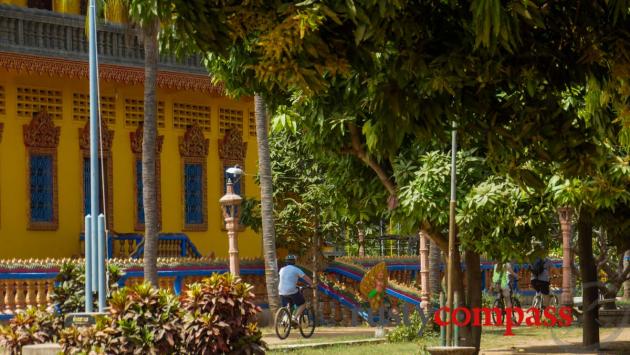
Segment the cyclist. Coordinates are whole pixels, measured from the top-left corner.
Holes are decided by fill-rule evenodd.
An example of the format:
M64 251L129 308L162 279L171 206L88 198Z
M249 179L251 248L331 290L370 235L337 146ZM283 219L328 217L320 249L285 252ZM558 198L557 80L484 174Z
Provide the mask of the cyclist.
M509 261L504 263L496 263L493 272L492 281L494 284L497 291L500 292L503 297L505 304L507 308L512 308L510 276L516 279L517 275L514 271Z
M281 297L282 306L284 307L290 304L298 307L297 311L294 314L294 322L297 315L301 314L305 307L305 301L304 297L297 287L297 282L301 277L308 285L313 286L312 280L299 268L295 266L296 259L297 259L295 255L288 255L285 260L286 266L282 267L279 272L279 293Z
M547 307L549 305L550 297L550 270L553 264L547 257L542 258L538 257L534 263L531 268L531 286L538 292L543 294L543 307Z

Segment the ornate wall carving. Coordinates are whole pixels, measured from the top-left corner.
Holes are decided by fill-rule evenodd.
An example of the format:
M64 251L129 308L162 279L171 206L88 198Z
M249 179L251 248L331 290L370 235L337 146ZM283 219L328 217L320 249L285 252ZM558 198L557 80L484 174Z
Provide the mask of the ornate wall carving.
M102 119L100 128L102 139L102 153L99 145L99 157L104 159L104 164L106 184L105 199L106 207L105 209L108 228L112 230L114 217L113 210L113 160L112 147L114 135L114 131L108 129L107 124ZM79 147L81 152L80 159L81 182L84 182L86 178L84 174L83 164L85 159L90 157L90 121L86 121L84 127L78 129L79 139ZM91 211L86 211L82 208L83 214L80 219L84 221L84 216ZM82 194L82 202L85 198L85 193L83 188L81 188Z
M55 126L51 117L44 111L36 113L30 123L23 126L23 131L24 143L27 147L34 148L57 148L60 136L61 128Z
M245 159L247 148L247 142L243 141L242 131L235 129L231 129L226 131L224 138L219 140L219 156L222 161L230 163L233 162L236 164L240 164L242 165Z
M204 137L203 131L201 127L197 125L193 125L188 127L183 137L180 137L179 142L179 149L181 157L201 157L205 158L207 156L209 147L209 140Z
M25 72L51 76L56 76L83 79L87 79L89 72L87 62L66 60L62 59L10 53L0 52L0 67L9 71ZM164 71L159 71L156 84L160 88L196 91L218 96L224 95L224 87L213 84L208 76ZM144 85L144 70L140 68L125 67L107 64L99 64L99 76L102 80L117 82L126 85Z
M130 137L131 149L134 154L142 154L143 130L143 126L138 126L135 132L130 132ZM164 137L163 135L158 135L156 141L156 145L157 153L160 154L162 150L162 146Z
M130 132L130 143L131 149L134 154L133 168L134 176L134 181L135 183L140 178L137 174L136 162L142 159L143 126L138 126L134 132ZM158 207L158 217L159 225L161 226L162 219L161 208L161 161L160 157L164 136L162 135L158 135L156 141L156 150L157 152L156 167L157 203ZM144 223L140 223L138 212L139 206L136 197L140 192L138 189L138 184L134 183L134 228L137 231L143 231L145 228Z
M209 139L206 139L200 126L193 125L188 127L184 135L179 138L179 149L181 157L182 187L182 197L183 219L184 223L183 228L184 231L207 231L208 227L207 208L207 157L209 146ZM187 164L201 165L201 179L202 219L202 223L190 224L186 223L186 177L185 172Z
M30 177L26 181L26 186L29 203L27 206L28 230L58 230L58 194L57 171L57 149L59 142L61 128L54 125L53 119L44 111L35 114L28 124L23 125L23 138L27 153L26 177ZM33 155L42 155L49 156L51 160L52 194L52 214L50 221L34 221L31 214L32 208L31 173L31 160Z
M114 130L109 130L105 121L101 120L100 130L100 134L102 138L102 148L104 153L111 152L114 134ZM87 121L83 128L79 128L79 144L81 150L87 150L89 153L90 147L90 123L91 122ZM100 146L99 151L100 153Z
M221 163L220 184L220 190L222 194L225 189L225 170L232 166L239 165L240 167L244 167L247 149L247 142L243 142L243 134L241 130L233 128L226 131L223 139L219 139L219 145L218 150ZM240 191L240 195L245 196L245 182L242 177L235 186L235 193ZM221 225L224 230L225 228L223 218L221 218ZM241 231L245 229L245 227L239 224L239 230Z

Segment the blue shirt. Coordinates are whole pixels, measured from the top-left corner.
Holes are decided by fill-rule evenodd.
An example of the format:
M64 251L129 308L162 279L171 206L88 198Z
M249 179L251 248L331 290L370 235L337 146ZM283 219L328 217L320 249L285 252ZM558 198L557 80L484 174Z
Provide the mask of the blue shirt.
M297 283L299 278L305 275L303 271L297 267L293 265L288 265L279 270L279 294L283 296L293 295L298 292Z

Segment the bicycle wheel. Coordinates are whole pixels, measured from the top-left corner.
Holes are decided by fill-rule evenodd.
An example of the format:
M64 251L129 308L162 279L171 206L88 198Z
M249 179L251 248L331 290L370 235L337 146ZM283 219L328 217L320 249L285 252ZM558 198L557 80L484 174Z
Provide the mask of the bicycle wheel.
M289 311L286 307L283 307L278 309L276 313L274 321L275 321L275 330L277 335L280 339L284 339L288 337L290 333L291 329L291 315Z
M541 295L537 293L534 297L533 299L531 308L538 309L541 313L542 311L542 297Z
M298 320L299 330L301 334L304 338L308 338L312 336L314 332L316 326L315 311L309 307L304 309L304 311L300 315Z
M554 294L552 294L550 295L549 306L555 307L557 310L559 303L557 296Z
M513 310L517 308L522 310L520 301L518 298L514 297L512 299L512 306ZM512 323L515 324L519 324L520 326L519 318L519 314L515 311L513 311L512 316ZM521 318L520 321L522 321L525 317L524 315L522 320Z
M500 315L500 319L501 323L503 323L504 315L504 311L505 309L502 298L497 298L493 303L491 315L494 326L495 325L499 324L496 312L494 311L496 308L500 309L501 314Z

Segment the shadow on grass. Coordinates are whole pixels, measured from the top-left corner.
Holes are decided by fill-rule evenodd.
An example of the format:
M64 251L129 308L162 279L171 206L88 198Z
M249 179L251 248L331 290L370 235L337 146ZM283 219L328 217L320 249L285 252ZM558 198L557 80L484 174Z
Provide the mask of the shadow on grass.
M630 355L630 341L615 341L617 342L602 343L599 349L585 347L580 344L547 345L515 347L512 348L512 353L517 354L595 354L618 355ZM503 354L507 353L506 350L498 350L485 350L481 352L485 354L499 353Z

